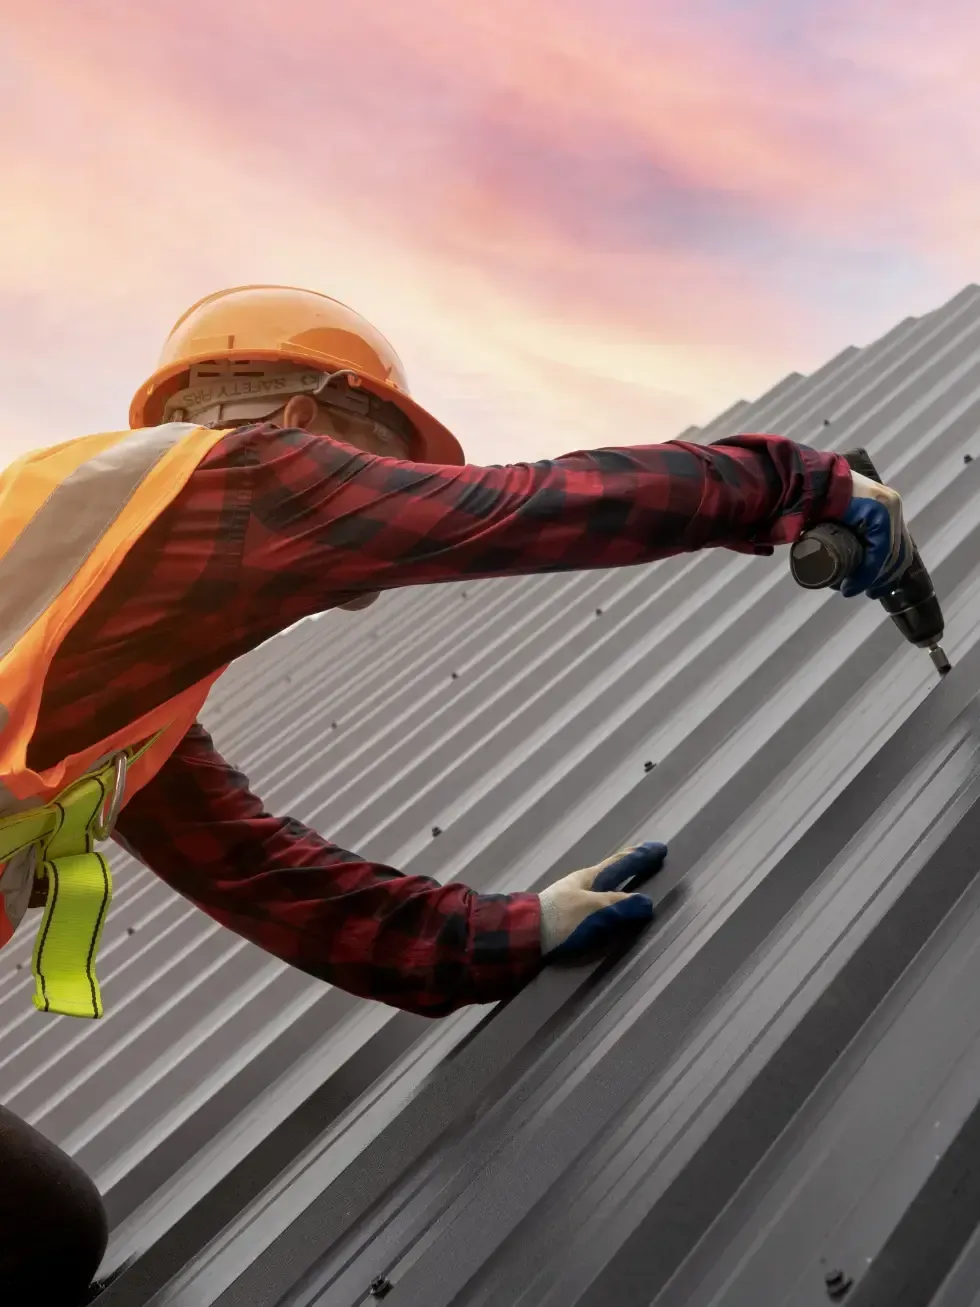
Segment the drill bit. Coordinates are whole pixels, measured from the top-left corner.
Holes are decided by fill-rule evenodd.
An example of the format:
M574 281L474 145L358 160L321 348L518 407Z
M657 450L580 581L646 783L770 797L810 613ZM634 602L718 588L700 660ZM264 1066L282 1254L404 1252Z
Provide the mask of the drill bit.
M947 674L951 669L951 665L943 649L937 644L930 645L928 651L935 667L941 676Z

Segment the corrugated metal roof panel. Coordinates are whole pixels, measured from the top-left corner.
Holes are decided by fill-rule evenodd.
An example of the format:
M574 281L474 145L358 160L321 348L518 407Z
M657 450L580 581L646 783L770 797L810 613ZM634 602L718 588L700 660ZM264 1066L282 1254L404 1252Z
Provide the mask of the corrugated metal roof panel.
M659 925L626 955L596 968L550 969L500 1011L469 1010L437 1024L357 1001L296 974L212 925L135 865L120 859L102 966L108 1015L98 1026L33 1018L23 969L0 980L0 1018L7 1026L0 1098L79 1157L105 1190L114 1226L109 1268L134 1259L99 1301L182 1306L362 1302L375 1275L392 1277L391 1304L827 1302L820 1257L838 1259L855 1282L849 1303L904 1263L894 1241L907 1219L939 1249L920 1276L931 1296L967 1243L915 1214L946 1159L961 1157L977 1102L972 1004L977 729L980 506L973 453L980 407L980 289L971 285L946 306L722 416L696 438L767 428L826 447L865 443L904 501L945 607L953 672L938 686L928 657L905 647L879 610L797 590L784 561L713 553L638 568L399 591L355 619L335 613L298 626L232 667L205 712L218 742L267 800L374 858L485 890L536 888L642 834L671 843ZM25 939L3 953L24 967Z

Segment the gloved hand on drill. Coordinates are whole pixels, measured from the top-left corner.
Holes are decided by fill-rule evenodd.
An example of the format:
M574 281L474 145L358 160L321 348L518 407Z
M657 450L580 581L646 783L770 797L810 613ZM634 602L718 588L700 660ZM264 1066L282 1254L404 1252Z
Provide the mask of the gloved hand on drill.
M863 594L877 600L902 575L911 559L911 544L904 526L902 500L896 491L856 472L852 472L852 499L840 521L855 532L864 543L864 557L861 566L836 586L844 597L848 598Z
M546 961L574 959L609 947L622 935L635 932L652 920L654 915L652 900L642 894L622 892L627 883L642 884L660 870L666 858L668 848L660 843L645 843L616 854L595 866L574 871L540 892L542 953Z

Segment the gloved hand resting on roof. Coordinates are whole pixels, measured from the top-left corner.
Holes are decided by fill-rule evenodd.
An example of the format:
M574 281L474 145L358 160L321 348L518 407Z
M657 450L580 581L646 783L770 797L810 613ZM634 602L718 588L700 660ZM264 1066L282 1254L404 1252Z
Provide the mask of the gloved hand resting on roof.
M541 925L542 953L547 961L568 960L610 946L625 933L637 930L651 921L654 915L652 900L643 894L622 892L622 886L631 881L639 885L662 869L668 850L664 844L650 842L619 852L596 866L574 871L540 893L542 914Z

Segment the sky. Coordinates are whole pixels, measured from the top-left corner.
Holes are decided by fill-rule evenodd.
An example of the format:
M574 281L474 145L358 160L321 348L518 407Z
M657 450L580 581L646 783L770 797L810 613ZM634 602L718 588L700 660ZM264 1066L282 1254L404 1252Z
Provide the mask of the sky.
M488 6L465 0L295 0L287 5L259 0L83 0L0 0L0 343L3 366L0 460L87 432L125 429L130 396L153 368L169 327L193 301L218 288L255 281L310 286L351 304L388 336L404 362L414 395L458 434L472 462L522 461L598 446L665 440L772 386L789 371L812 371L848 344L867 344L906 316L932 310L980 274L980 8L974 0L945 0L938 19L921 0L500 0Z

